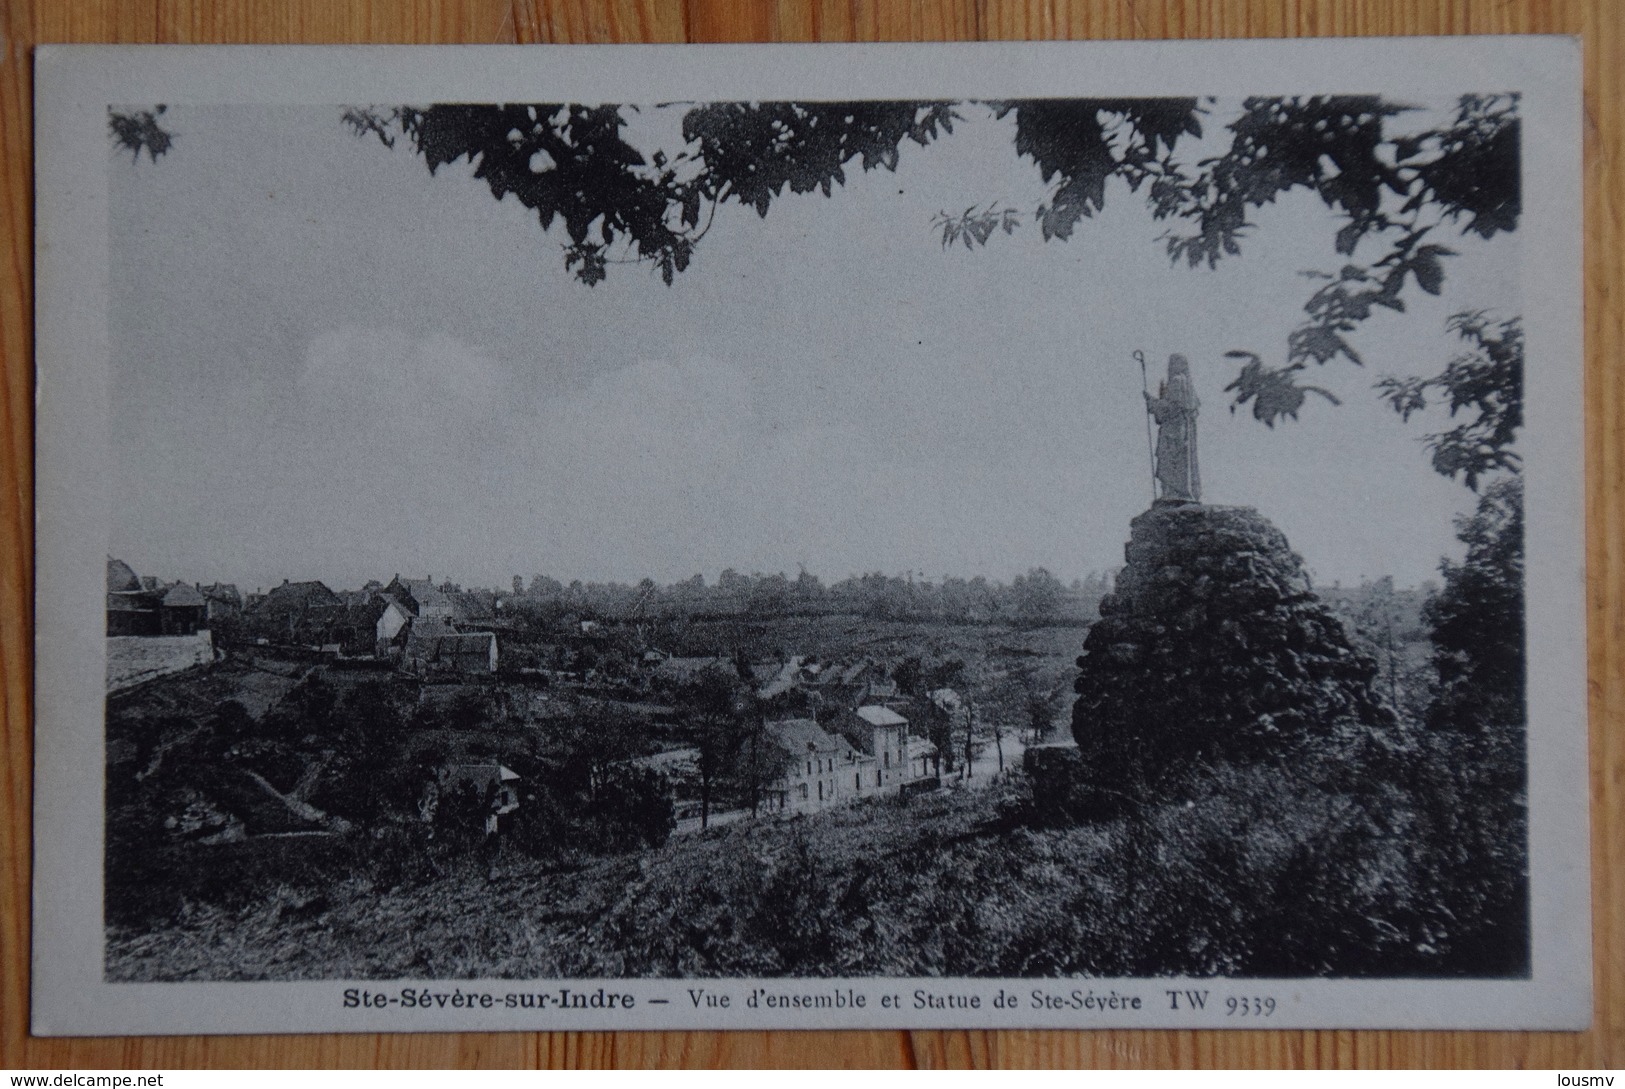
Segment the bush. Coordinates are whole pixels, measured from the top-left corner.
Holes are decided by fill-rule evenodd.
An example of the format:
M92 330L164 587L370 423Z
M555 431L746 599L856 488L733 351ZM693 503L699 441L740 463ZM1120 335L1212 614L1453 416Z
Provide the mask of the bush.
M676 825L669 784L664 776L647 769L623 764L606 768L595 791L560 789L560 777L546 777L547 786L527 793L520 808L510 818L507 834L514 844L533 858L555 861L571 854L599 855L624 853L663 845Z

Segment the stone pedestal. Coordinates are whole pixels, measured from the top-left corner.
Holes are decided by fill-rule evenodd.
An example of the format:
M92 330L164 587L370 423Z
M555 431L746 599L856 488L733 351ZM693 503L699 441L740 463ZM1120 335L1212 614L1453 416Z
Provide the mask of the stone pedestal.
M1316 598L1302 564L1281 532L1254 509L1160 502L1133 520L1123 568L1085 641L1072 726L1090 779L1102 790L1143 797L1159 777L1201 758L1269 760L1287 759L1295 742L1378 728L1390 718L1371 691L1377 665L1353 648L1340 621Z

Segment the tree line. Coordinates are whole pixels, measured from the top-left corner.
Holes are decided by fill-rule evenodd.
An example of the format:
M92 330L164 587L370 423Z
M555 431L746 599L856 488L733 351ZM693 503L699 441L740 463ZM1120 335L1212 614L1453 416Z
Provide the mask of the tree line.
M1110 572L1093 572L1067 585L1043 567L1035 567L1007 583L982 577L929 579L908 574L865 573L827 585L817 576L803 570L794 579L783 573L746 575L729 568L712 584L701 574L663 586L646 577L637 584L573 581L567 584L538 573L527 582L517 575L504 607L517 615L556 619L571 614L585 619L632 620L680 616L736 616L772 617L853 614L873 619L975 624L1000 623L1026 627L1086 623L1094 617L1097 602L1110 588Z

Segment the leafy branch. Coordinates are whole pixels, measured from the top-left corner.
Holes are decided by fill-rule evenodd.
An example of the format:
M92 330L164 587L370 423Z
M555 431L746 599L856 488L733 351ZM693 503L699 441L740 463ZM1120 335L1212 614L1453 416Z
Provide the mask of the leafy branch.
M1381 397L1405 420L1435 404L1447 406L1452 419L1464 414L1470 418L1452 428L1427 435L1423 441L1432 454L1433 468L1453 480L1459 474L1474 492L1485 475L1499 470L1517 474L1521 467L1521 457L1511 449L1522 423L1524 339L1519 317L1496 323L1481 311L1454 314L1447 325L1468 346L1438 374L1430 377L1384 377L1376 385Z
M1426 240L1443 224L1468 219L1464 229L1485 237L1515 229L1520 208L1516 96L1463 96L1450 126L1415 135L1389 138L1381 135L1381 121L1401 109L1374 101L1352 110L1340 100L1309 100L1314 109L1285 111L1279 119L1298 139L1275 153L1276 165L1244 187L1238 183L1238 164L1257 164L1267 151L1257 140L1258 112L1269 114L1278 106L1256 103L1233 128L1238 136L1227 156L1208 164L1211 181L1192 188L1220 194L1204 205L1201 201L1177 214L1194 215L1203 226L1196 235L1169 239L1170 256L1213 265L1220 246L1231 253L1245 221L1244 208L1272 201L1277 194L1298 185L1313 187L1328 205L1345 213L1346 221L1333 238L1335 251L1349 257L1365 239L1387 238L1387 251L1370 265L1345 264L1337 274L1305 273L1324 282L1305 303L1306 321L1288 335L1287 365L1277 368L1257 367L1230 387L1253 398L1255 416L1271 424L1276 405L1293 418L1304 398L1289 392L1308 363L1324 364L1341 356L1360 366L1364 362L1347 338L1380 307L1403 313L1407 279L1428 295L1442 293L1445 260L1457 251Z
M731 201L752 207L762 216L783 192L830 194L855 159L863 169L896 169L902 139L923 145L951 130L956 115L947 103L839 102L834 103L712 103L688 109L682 121L685 149L669 158L658 150L647 158L622 137L630 106L562 104L452 105L347 108L341 118L359 137L373 136L392 149L403 137L431 170L465 158L499 200L510 194L536 213L544 231L561 219L570 242L565 247L565 267L588 287L604 280L609 263L651 264L669 286L688 267L720 204ZM627 245L630 259L610 259L605 252L618 243Z
M1295 418L1310 393L1337 402L1325 388L1301 383L1302 371L1340 358L1363 365L1350 336L1380 308L1403 313L1409 284L1430 295L1442 293L1446 260L1457 252L1431 238L1448 223L1485 238L1516 228L1519 212L1519 126L1516 95L1467 95L1459 99L1450 122L1419 133L1390 134L1390 122L1412 108L1371 96L1256 97L1244 100L1240 115L1226 126L1231 141L1223 152L1188 166L1174 154L1187 137L1199 137L1212 100L1180 99L1064 100L989 104L997 117L1015 113L1017 154L1033 160L1053 190L1034 216L1045 240L1069 238L1081 219L1103 209L1108 179L1119 176L1136 192L1144 185L1152 217L1171 224L1162 237L1171 262L1213 269L1223 257L1239 255L1245 238L1255 229L1254 213L1296 189L1311 191L1342 220L1331 241L1335 253L1350 258L1368 241L1385 247L1365 263L1345 263L1337 273L1306 272L1321 282L1304 305L1305 321L1288 334L1285 364L1270 367L1254 352L1230 353L1247 362L1230 387L1233 409L1251 404L1254 417L1271 426L1282 417ZM985 245L1000 228L1010 234L1020 222L1017 212L992 205L932 218L944 247Z
M1309 393L1314 393L1334 405L1341 405L1340 399L1331 392L1319 386L1298 384L1293 374L1302 367L1274 368L1267 367L1257 354L1233 349L1224 354L1228 358L1247 360L1235 380L1224 388L1235 395L1230 409L1231 414L1251 401L1253 417L1272 429L1276 420L1285 417L1295 420Z
M1020 213L1014 207L999 208L990 203L986 208L978 210L974 205L956 216L941 210L931 220L933 228L940 230L942 248L947 249L960 241L968 250L980 246L984 246L995 232L1002 229L1006 235L1012 234L1021 223Z
M1263 423L1295 417L1310 394L1337 402L1325 388L1301 382L1304 370L1342 358L1361 366L1350 336L1379 309L1404 312L1407 287L1438 295L1454 250L1436 240L1447 224L1484 238L1516 228L1520 213L1520 125L1517 95L1463 95L1449 121L1421 132L1391 132L1392 121L1413 108L1374 96L1249 97L1229 125L1225 150L1189 165L1177 154L1202 134L1215 100L1191 98L1115 98L984 102L996 117L1014 116L1014 153L1033 162L1050 190L1031 218L1046 240L1069 240L1081 221L1103 209L1109 180L1118 177L1146 200L1154 220L1169 224L1162 239L1171 262L1199 268L1240 253L1258 212L1296 189L1313 193L1339 218L1331 248L1348 261L1335 273L1306 273L1320 282L1304 305L1305 321L1288 335L1285 364L1271 367L1253 352L1230 353L1246 363L1228 390ZM671 103L682 110L682 151L646 156L623 138L629 106L564 104L448 105L346 109L342 119L361 137L373 136L392 149L403 139L431 170L463 159L499 200L512 193L548 229L563 221L565 268L587 286L603 281L611 264L650 264L668 285L689 266L720 205L732 201L764 215L784 194L833 193L853 168L896 170L905 141L924 147L951 133L961 117L954 102ZM1023 225L1023 213L994 202L932 217L943 248L975 249ZM133 134L126 146L162 153ZM1364 247L1381 245L1364 263L1352 260Z

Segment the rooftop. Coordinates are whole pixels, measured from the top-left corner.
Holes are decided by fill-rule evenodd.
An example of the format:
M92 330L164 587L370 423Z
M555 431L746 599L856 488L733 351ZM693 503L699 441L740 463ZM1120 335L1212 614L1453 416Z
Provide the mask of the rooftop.
M866 722L874 726L904 726L908 725L908 720L896 712L886 707L869 705L858 708L855 713Z
M794 753L809 751L829 752L841 750L840 744L811 719L793 719L767 723L766 728L773 737Z

